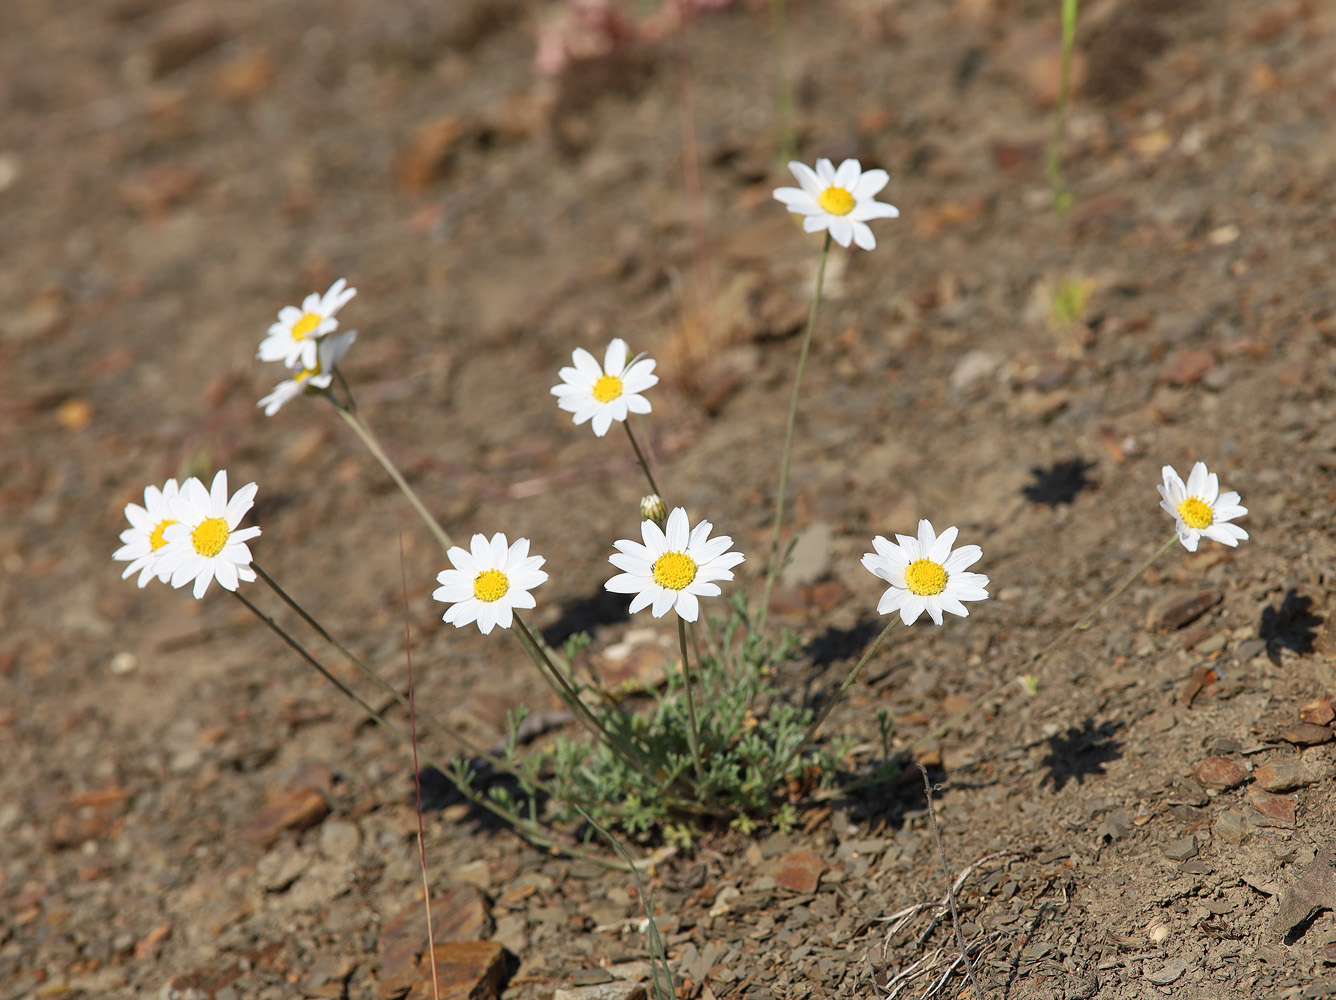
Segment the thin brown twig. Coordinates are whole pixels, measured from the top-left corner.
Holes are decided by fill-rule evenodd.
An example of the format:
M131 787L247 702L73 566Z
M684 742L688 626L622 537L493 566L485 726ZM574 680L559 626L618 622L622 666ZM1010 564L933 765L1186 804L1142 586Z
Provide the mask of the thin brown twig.
M408 676L408 691L410 730L410 743L412 751L416 810L419 839L419 854L424 893L424 902L427 923L428 953L431 971L434 1000L440 1000L440 994L434 944L434 932L430 893L430 887L425 850L425 835L421 783L416 738L415 693L412 662L406 575L402 530L399 534L399 551L401 567L401 591L403 606L405 637L405 653Z
M916 762L923 779L929 820L938 850L940 863L948 886L947 894L956 944L967 970L967 976L974 994L971 1000L985 1000L986 995L977 981L973 962L970 957L960 926L960 921L952 876L949 870L945 851L933 804L933 786L926 769L921 762Z

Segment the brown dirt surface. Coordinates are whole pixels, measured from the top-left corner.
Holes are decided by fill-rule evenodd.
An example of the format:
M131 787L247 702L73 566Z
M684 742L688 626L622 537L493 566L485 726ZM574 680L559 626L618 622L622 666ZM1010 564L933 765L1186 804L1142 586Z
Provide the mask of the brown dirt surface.
M787 398L819 252L770 195L790 179L777 153L779 62L763 0L703 11L681 30L666 22L572 41L573 61L553 77L534 68L539 38L573 5L535 0L304 0L243 4L212 0L4 0L0 24L0 998L241 998L422 996L419 944L382 951L387 928L421 897L410 759L228 597L122 582L109 553L145 483L227 467L234 485L257 481L255 558L350 646L403 684L400 536L421 708L485 744L499 739L511 708L555 709L510 636L449 628L430 596L443 556L401 496L322 401L299 399L268 419L254 405L280 378L252 356L278 309L344 275L359 291L339 318L361 334L344 367L395 459L452 532L526 535L549 562L534 621L548 631L589 624L595 650L672 629L601 595L611 540L634 533L642 485L625 440L574 428L547 392L573 349L622 336L660 360L653 417L640 422L669 493L749 553L735 585L759 594ZM992 594L966 618L894 632L826 727L855 741L850 767L870 761L883 708L902 748L990 689L1154 552L1170 532L1155 492L1161 466L1206 461L1249 507L1247 543L1168 553L1086 631L1038 666L1035 693L1008 683L929 749L940 853L916 770L897 783L804 805L793 833L711 831L649 877L684 998L921 997L957 956L943 901L951 873L980 992L989 998L1316 997L1336 994L1336 920L1327 863L1336 811L1329 703L1336 690L1331 596L1336 488L1336 5L1308 0L1116 0L1081 5L1077 91L1063 151L1071 213L1059 224L1044 169L1057 73L1057 0L791 0L788 13L799 153L887 168L901 219L876 222L877 250L832 253L798 428L790 531L803 533L806 575L778 594L775 616L806 642L785 686L795 700L829 694L876 630L878 585L858 564L873 534L909 533L923 516L982 546ZM646 974L640 903L630 878L535 849L440 788L426 817L430 877L461 937L504 947L448 946L453 995L537 999L571 987L623 998ZM1075 322L1055 323L1053 300L1077 287L1088 297ZM957 965L941 995L972 996Z

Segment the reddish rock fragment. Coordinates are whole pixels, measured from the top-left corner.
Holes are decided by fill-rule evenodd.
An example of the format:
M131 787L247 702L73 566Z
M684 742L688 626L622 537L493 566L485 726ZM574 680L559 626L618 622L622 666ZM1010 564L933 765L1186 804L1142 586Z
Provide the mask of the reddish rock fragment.
M786 854L782 857L773 876L777 885L794 893L811 893L815 891L826 866L819 856L810 849L800 849Z
M504 970L504 948L499 944L489 941L454 941L436 945L434 953L441 1000L497 1000L500 984ZM426 968L404 1000L433 1000L433 982L430 968Z
M447 115L421 124L415 129L411 142L397 160L396 173L401 186L411 194L420 194L443 176L450 157L459 142L469 132L465 120L459 115Z
M1254 819L1257 825L1290 828L1295 826L1297 801L1293 796L1274 795L1258 788L1249 790L1248 797L1249 805L1258 814Z
M1254 779L1259 786L1269 792L1284 792L1293 790L1313 782L1313 779L1297 759L1289 759L1267 762L1254 770Z
M1331 727L1303 722L1284 729L1280 734L1282 739L1297 746L1314 746L1330 742L1336 734Z
M397 996L417 982L422 972L421 962L428 946L424 905L419 901L406 906L385 923L380 935L379 946L381 963L380 990L384 997ZM473 941L491 936L493 926L486 898L478 888L470 884L458 884L432 899L433 937L439 950L441 942L458 941Z
M1195 621L1224 599L1222 591L1215 589L1202 591L1190 597L1175 600L1161 609L1156 622L1159 627L1174 630L1181 629Z
M1336 717L1336 713L1330 700L1322 699L1317 699L1303 706L1298 713L1302 722L1319 726L1328 726Z
M246 839L263 847L271 846L285 829L300 832L318 825L329 814L330 808L323 792L329 788L332 779L328 768L321 764L297 770L284 784L271 785L265 805L246 827L242 834Z
M1210 349L1182 349L1174 352L1167 361L1160 375L1161 380L1174 386L1181 387L1201 381L1215 366L1215 357Z
M1194 778L1205 787L1223 790L1238 787L1248 778L1248 772L1245 766L1235 760L1219 757L1209 757L1202 760L1194 770Z

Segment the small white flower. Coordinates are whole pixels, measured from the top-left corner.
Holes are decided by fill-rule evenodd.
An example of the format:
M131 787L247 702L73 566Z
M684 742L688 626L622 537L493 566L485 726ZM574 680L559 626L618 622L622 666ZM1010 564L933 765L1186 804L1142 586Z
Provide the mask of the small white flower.
M300 308L287 306L279 312L277 321L269 327L266 338L261 342L256 358L263 361L280 361L288 368L315 368L317 361L317 341L336 329L338 325L335 315L356 293L355 289L346 287L346 278L335 282L323 296L315 293L308 295Z
M673 609L684 621L695 622L699 614L699 597L717 596L722 592L715 581L733 579L732 567L744 561L744 554L729 551L733 541L728 535L710 539L711 521L701 521L691 530L685 510L677 506L668 516L666 532L651 520L643 520L641 527L644 544L629 540L618 540L613 546L619 551L608 558L622 573L607 581L604 588L613 593L635 594L629 610L633 614L650 605L654 617L661 617Z
M122 545L113 555L114 560L131 560L121 578L126 579L136 572L140 573L137 583L141 589L155 576L165 584L171 575L161 569L159 555L166 544L164 530L176 522L170 511L170 505L179 493L178 482L173 478L168 480L161 489L153 485L145 487L143 507L132 502L125 507L125 516L132 526L119 534Z
M508 547L506 534L498 533L489 541L482 533L472 535L470 550L454 545L446 555L454 568L439 573L436 580L442 585L432 593L435 600L451 604L442 619L460 628L475 621L483 634L488 634L495 625L511 628L514 609L532 609L536 603L529 591L545 582L549 575L539 568L546 562L542 556L529 556L529 540L521 537Z
M815 171L798 161L791 161L788 166L802 187L779 187L772 194L791 212L805 216L802 228L810 233L828 230L832 238L844 248L852 241L865 250L875 249L876 240L866 220L899 217L899 210L891 205L875 201L874 197L890 181L886 170L876 169L863 172L857 159L845 159L837 170L827 158L818 159Z
M604 436L614 420L625 421L629 413L647 414L652 411L650 403L640 394L658 383L658 376L652 374L656 364L655 360L639 355L628 362L629 346L620 338L615 338L607 348L602 366L586 349L578 348L573 352L574 367L563 367L559 373L563 383L550 389L561 409L573 413L573 423L578 426L592 419L592 429L597 436Z
M920 519L917 538L896 534L898 544L893 544L881 535L872 539L876 553L866 553L861 560L863 566L875 575L891 584L880 599L877 610L880 615L898 611L902 622L908 627L926 610L935 624L942 625L944 611L965 617L969 614L962 602L987 599L989 579L986 575L963 571L983 556L978 545L967 545L951 551L959 529L953 526L936 536L929 520Z
M1162 467L1163 485L1156 488L1162 498L1160 506L1174 518L1179 539L1188 551L1195 552L1202 536L1232 547L1249 537L1245 529L1227 522L1247 514L1249 510L1239 504L1240 497L1237 492L1220 493L1217 474L1208 473L1205 463L1198 461L1192 468L1186 485L1171 466Z
M229 500L226 470L219 470L209 491L194 477L183 484L170 509L175 522L164 529L163 536L167 543L159 554L159 574L170 574L171 585L177 589L194 580L194 598L201 599L214 578L226 590L235 591L239 581L252 582L257 577L250 565L252 557L246 541L261 534L260 527L236 528L251 506L258 487L252 482L241 488Z
M265 407L265 416L272 416L290 400L307 389L327 389L331 383L333 376L333 369L346 355L357 335L357 331L353 330L323 338L319 343L315 367L300 370L291 378L281 383L270 393L256 404Z

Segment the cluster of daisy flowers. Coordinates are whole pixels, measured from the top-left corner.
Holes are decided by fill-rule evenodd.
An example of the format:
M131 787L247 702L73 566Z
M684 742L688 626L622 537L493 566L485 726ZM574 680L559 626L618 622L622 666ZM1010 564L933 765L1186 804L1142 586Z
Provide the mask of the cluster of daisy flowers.
M252 481L229 497L226 470L216 473L210 489L194 476L179 485L173 477L161 487L146 486L143 505L129 503L124 511L131 526L120 534L122 546L113 553L114 560L130 562L122 574L123 579L138 573L138 586L143 589L153 577L178 589L193 581L193 597L201 600L215 578L224 589L235 592L239 582L253 582L257 577L251 566L252 556L246 541L261 534L260 527L237 528L253 504L257 486Z
M328 390L333 378L334 368L346 355L358 335L356 330L335 333L338 327L337 312L356 295L356 289L347 286L347 280L340 278L322 295L314 293L307 295L300 307L284 306L260 344L256 357L261 361L281 363L291 375L258 402L270 417L290 400L308 390Z

